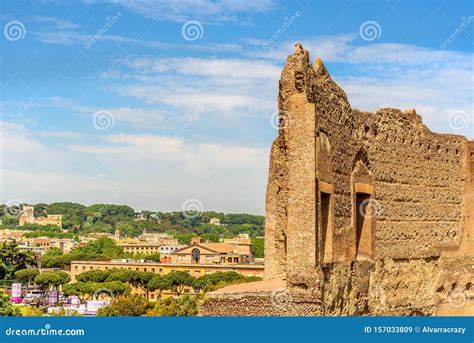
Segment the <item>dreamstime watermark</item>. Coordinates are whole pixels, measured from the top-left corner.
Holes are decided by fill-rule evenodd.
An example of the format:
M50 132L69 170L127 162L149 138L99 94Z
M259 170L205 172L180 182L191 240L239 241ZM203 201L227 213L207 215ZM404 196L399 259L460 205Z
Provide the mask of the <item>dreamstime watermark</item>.
M193 113L191 117L185 122L183 126L178 129L175 133L175 137L179 138L179 137L183 136L192 124L198 120L201 116L207 112L207 108L206 105L201 105L201 106L197 111Z
M272 291L271 294L270 298L272 306L280 310L287 309L293 302L293 297L291 293L288 289L284 288L279 288Z
M29 101L15 113L14 117L7 122L0 125L0 137L3 136L5 131L9 128L13 126L29 113L32 108L33 108L34 104L30 99Z
M469 303L469 297L465 288L456 287L455 289L450 291L447 298L449 303L452 307L459 308L464 306Z
M375 21L367 21L363 23L362 23L359 28L359 34L362 39L369 42L377 39L381 37L382 31L382 30L379 24Z
M19 21L15 20L7 23L4 27L4 36L7 40L12 41L17 41L24 38L26 34L26 29L23 23Z
M456 111L451 112L449 116L449 126L454 130L462 130L468 128L471 124L472 121L469 115L465 112L460 110L456 110Z
M21 214L22 210L22 201L18 199L10 199L12 200L8 200L4 206L4 214L8 216L16 218L17 217Z
M52 329L50 324L45 324L44 328L34 329L18 329L10 327L5 330L5 335L8 336L85 336L85 329Z
M195 41L199 39L202 39L204 34L204 29L200 22L193 20L184 23L181 29L182 36L185 40L190 41Z
M85 43L84 47L86 50L91 48L93 44L94 44L101 39L118 20L122 17L122 13L121 12L117 12L113 17L109 17L109 16L106 17L106 21L104 25L89 41Z
M273 112L271 116L270 117L270 123L271 125L275 130L287 128L291 123L291 116L289 112L277 110L277 111Z
M471 23L474 22L474 16L470 15L472 16L466 17L462 17L461 19L461 23L444 41L440 44L440 48L444 50L450 44L460 35L464 32L464 30L468 28Z
M182 207L182 212L185 218L189 219L193 219L198 217L202 214L204 210L202 202L196 199L188 199L183 202Z
M374 289L372 293L372 297L376 304L374 310L376 312L382 311L386 309L387 305L386 306L387 301L387 297L384 288L381 284L377 284Z
M381 214L381 210L382 210L380 202L374 199L369 198L361 202L358 209L361 216L365 217L366 218L376 218Z
M115 119L113 113L107 110L100 110L96 112L95 112L93 116L93 120L92 120L94 128L101 131L106 130L113 127L115 122Z
M289 17L287 16L284 17L284 21L283 23L272 36L268 39L262 44L262 48L266 50L278 40L295 21L302 15L300 12L296 11L294 14Z
M97 290L96 290L93 295L93 299L98 299L100 295L105 294L110 298L112 303L115 298L114 292L107 288L101 288Z

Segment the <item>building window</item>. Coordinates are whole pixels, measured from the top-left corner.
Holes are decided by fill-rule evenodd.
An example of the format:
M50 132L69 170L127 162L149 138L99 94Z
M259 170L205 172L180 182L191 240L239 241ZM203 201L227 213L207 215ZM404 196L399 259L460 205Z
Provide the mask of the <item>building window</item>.
M331 194L322 192L320 193L321 209L321 231L320 235L321 239L320 250L320 258L324 264L332 261L332 238L330 234L332 232L330 229L330 225Z
M371 195L364 193L356 193L356 218L355 222L356 230L355 229L356 237L356 243L355 250L356 260L364 260L371 259L372 249L372 219L374 215L372 212L374 209L371 203Z
M201 254L199 249L195 248L194 248L191 253L192 261L194 263L200 263L200 254Z

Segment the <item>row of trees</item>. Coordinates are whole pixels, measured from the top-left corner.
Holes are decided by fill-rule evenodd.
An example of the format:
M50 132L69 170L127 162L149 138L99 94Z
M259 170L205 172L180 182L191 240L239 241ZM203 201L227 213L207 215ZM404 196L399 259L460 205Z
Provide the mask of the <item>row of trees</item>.
M59 290L59 287L66 284L70 282L70 278L69 274L63 271L49 271L40 273L38 269L24 269L14 272L15 279L24 285L26 289L32 286L33 284L42 288L44 292L44 296L49 290Z
M29 267L36 266L37 263L30 253L20 250L18 244L15 242L3 242L0 246L0 279L13 279L14 273L18 270L25 269Z
M206 292L230 284L235 283L250 282L260 280L258 277L246 277L241 274L232 271L228 272L219 272L206 275L196 278L184 271L174 271L164 275L160 275L155 273L121 269L113 269L109 270L92 270L83 272L76 277L77 282L69 284L64 287L64 292L69 295L78 295L82 301L88 300L96 293L101 290L107 290L114 295L125 295L130 293L130 287L142 290L148 301L150 292L158 291L157 299L161 298L162 292L166 290L172 291L177 297L181 296L187 287L193 288L196 293Z
M88 300L94 293L100 290L107 290L114 295L122 295L130 293L130 287L142 290L145 294L145 298L149 300L149 293L155 291L159 291L157 298L160 298L163 290L171 290L179 297L186 286L192 286L195 279L189 273L181 271L175 271L162 276L151 272L144 272L129 270L113 269L111 270L92 270L81 273L76 278L77 282L69 284L64 287L64 292L69 295L78 295L82 301ZM129 285L128 288L121 287L121 285Z
M70 276L64 271L50 271L41 273L36 269L25 269L15 272L15 278L27 288L34 285L41 287L44 298L49 290L59 290L61 285L65 295L77 295L82 303L103 293L113 298L112 304L99 311L98 316L133 316L146 315L159 316L184 315L188 316L197 314L196 296L182 295L186 287L192 287L197 294L202 294L230 284L257 281L261 279L257 277L247 277L235 272L219 272L195 278L185 271L176 271L163 275L158 275L154 273L119 269L111 270L92 270L81 273L76 278L76 282L70 283ZM7 304L10 302L0 297L0 315L19 315L17 310ZM149 293L158 290L157 301L154 305L149 303ZM177 296L159 300L164 290L171 290ZM146 296L130 295L132 288L141 289Z

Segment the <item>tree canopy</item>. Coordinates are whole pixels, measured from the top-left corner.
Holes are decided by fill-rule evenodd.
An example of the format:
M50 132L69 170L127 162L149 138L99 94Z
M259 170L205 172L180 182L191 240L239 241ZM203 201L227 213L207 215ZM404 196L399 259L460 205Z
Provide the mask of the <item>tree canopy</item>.
M109 305L98 310L97 316L140 316L144 315L147 311L149 307L148 301L144 297L137 295L130 295L132 296L120 297L114 300L114 302Z
M167 298L156 302L156 303L153 309L147 312L147 316L194 316L198 314L197 303L196 298L188 295L185 295L177 299L173 298Z
M35 279L39 274L40 273L38 269L34 269L30 268L32 269L24 269L16 271L14 275L16 280L23 284L27 285L33 283Z
M19 308L13 305L9 297L1 293L0 294L0 316L21 316L21 312Z
M24 251L20 250L18 244L15 242L3 242L0 246L0 279L13 279L16 271L27 268L32 266L36 266L36 261L29 252Z
M40 274L35 277L34 281L36 285L41 286L47 291L52 288L57 289L61 285L67 284L70 280L69 274L63 271L51 271L45 272Z
M88 206L71 202L57 202L49 204L39 203L33 205L35 209L35 216L45 216L49 214L62 214L63 228L69 232L61 232L57 226L49 225L27 224L18 228L23 230L40 231L47 236L65 238L75 234L86 234L92 232L103 232L112 233L118 228L124 236L137 237L145 228L149 232L165 232L178 235L181 243L189 243L192 236L201 235L207 240L214 241L226 237L231 237L241 233L246 233L253 237L263 236L264 216L248 214L228 214L211 211L205 211L192 218L188 218L184 213L179 211L171 212L159 212L143 211L137 214L134 209L125 205L103 204L95 204ZM0 227L9 228L16 228L19 219L5 213L5 207L0 207L0 216L3 223ZM209 224L210 218L218 218L222 225L218 226ZM34 237L35 233L28 233L29 236Z

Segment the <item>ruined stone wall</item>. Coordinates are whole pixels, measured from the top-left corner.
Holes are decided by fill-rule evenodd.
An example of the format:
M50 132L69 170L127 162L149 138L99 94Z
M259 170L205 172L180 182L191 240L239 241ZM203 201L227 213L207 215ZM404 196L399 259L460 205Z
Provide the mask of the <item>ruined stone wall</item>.
M420 117L412 110L403 112L391 109L382 109L373 114L354 111L356 122L356 134L359 139L359 145L365 149L369 157L370 169L375 178L375 199L380 203L380 210L377 217L375 233L375 253L377 258L406 258L439 256L441 247L456 246L460 244L464 225L462 213L463 207L463 191L466 174L462 159L462 155L466 140L463 136L434 134L423 125Z
M474 305L463 312L452 312L454 298L473 302L472 285L474 279L474 143L461 136L431 133L415 110L380 109L373 113L352 109L343 90L333 81L321 60L310 63L309 53L297 44L293 55L289 56L281 75L279 90L280 125L278 135L272 145L266 203L265 246L265 279L282 281L291 301L275 306L276 291L254 289L250 292L230 290L209 295L202 312L206 315L423 315L458 313L474 315Z
M299 316L318 316L323 315L323 308L321 302L308 301L307 297L304 293L299 295L294 294L290 295L287 290L276 290L271 292L239 292L223 294L210 294L200 306L199 314L202 316Z
M279 100L280 118L279 134L272 147L270 174L267 195L266 251L272 254L266 265L267 278L279 278L317 268L318 262L322 262L320 240L321 233L320 184L330 184L332 201L331 238L332 261L350 261L355 259L354 208L354 182L371 186L371 205L375 207L376 220L373 226L373 258L425 258L439 256L443 247L459 246L463 232L463 193L466 177L462 156L468 142L463 136L435 134L429 131L414 110L381 109L374 113L364 112L352 109L343 90L334 82L320 60L316 60L313 67L309 60L309 54L298 45L294 54L289 57L281 75ZM326 136L330 146L330 153L326 155L317 152L317 140L320 135ZM366 170L369 181L354 180L354 173L358 160Z

